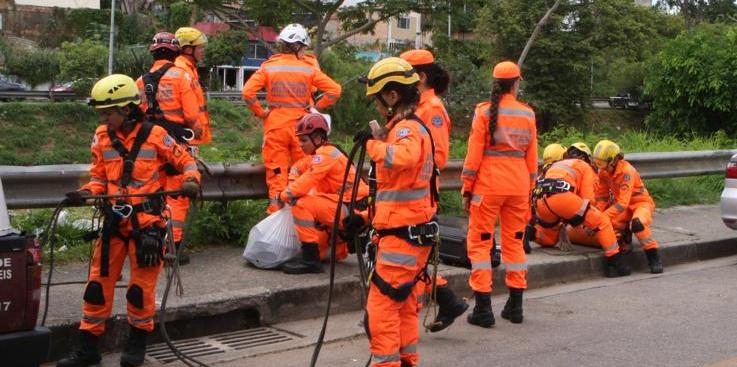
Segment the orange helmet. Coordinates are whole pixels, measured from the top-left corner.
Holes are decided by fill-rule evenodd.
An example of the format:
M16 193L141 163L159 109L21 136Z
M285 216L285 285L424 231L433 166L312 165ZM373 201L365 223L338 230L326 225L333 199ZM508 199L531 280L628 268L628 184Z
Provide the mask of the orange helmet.
M164 48L172 51L176 53L180 52L180 45L174 34L167 32L160 32L155 34L149 47L149 51L152 52L156 50Z

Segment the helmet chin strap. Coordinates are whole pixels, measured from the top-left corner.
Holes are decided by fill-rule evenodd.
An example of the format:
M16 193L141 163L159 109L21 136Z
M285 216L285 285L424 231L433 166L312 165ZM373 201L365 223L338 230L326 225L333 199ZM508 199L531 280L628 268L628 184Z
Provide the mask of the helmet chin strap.
M387 109L387 118L388 122L393 116L395 112L393 107L397 104L391 105L389 105L386 101L381 95L381 94L377 93L375 96L377 100L381 103L383 107Z

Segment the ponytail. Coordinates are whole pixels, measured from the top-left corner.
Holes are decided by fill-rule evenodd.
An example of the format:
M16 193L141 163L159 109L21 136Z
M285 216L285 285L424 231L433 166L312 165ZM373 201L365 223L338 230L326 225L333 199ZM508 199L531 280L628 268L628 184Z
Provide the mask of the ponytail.
M502 95L511 92L513 86L517 79L494 79L490 101L489 116L490 114L489 126L490 144L495 145L494 135L497 125L499 105Z
M444 95L448 88L450 81L450 77L446 70L445 70L435 63L419 65L415 65L415 70L419 73L425 73L427 85L434 90L437 95Z

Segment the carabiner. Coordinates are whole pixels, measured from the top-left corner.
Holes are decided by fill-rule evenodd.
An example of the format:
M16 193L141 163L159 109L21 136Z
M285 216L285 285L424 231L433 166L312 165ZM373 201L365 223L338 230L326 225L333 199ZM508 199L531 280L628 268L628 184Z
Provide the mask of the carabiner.
M121 205L117 204L113 204L112 207L112 211L119 216L123 218L127 218L131 216L133 212L133 207L129 204Z

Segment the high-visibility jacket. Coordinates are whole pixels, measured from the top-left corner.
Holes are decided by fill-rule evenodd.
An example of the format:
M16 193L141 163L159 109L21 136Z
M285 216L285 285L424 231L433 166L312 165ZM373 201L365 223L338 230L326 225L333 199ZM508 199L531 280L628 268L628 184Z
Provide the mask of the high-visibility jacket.
M462 192L478 195L529 195L530 190L534 187L537 170L537 137L535 115L530 107L518 101L510 94L504 94L499 103L497 124L494 133L494 145L491 144L489 128L490 116L490 102L485 102L477 105L468 142L468 149L461 177L463 182Z
M373 220L373 226L377 229L387 229L426 223L430 221L435 213L435 209L432 204L431 187L430 182L433 176L433 150L430 135L417 121L410 119L402 119L391 122L387 125L388 133L385 142L373 139L367 142L367 154L375 164L376 169L377 191L375 201L375 214Z
M161 127L153 126L147 139L142 145L135 161L130 181L125 193L120 186L120 181L123 171L123 160L119 153L113 146L108 131L107 125L102 125L97 128L91 147L92 157L92 163L90 167L90 181L81 188L90 191L92 195L129 193L127 194L153 193L161 189L159 173L164 164L169 163L181 172L185 180L190 179L200 182L200 177L195 160ZM130 152L142 124L138 123L131 132L125 136L119 132L115 133L117 138ZM140 227L144 228L160 220L160 216L139 212L138 217ZM130 197L123 200L132 205L139 204L148 199L144 197ZM130 229L132 224L127 220L120 224Z
M596 174L592 167L585 161L578 159L565 159L553 163L547 170L545 174L545 178L554 179L560 179L569 183L572 187L574 193L582 198L593 202L594 198L594 187L596 179Z
M342 87L316 67L314 63L299 59L291 54L275 54L263 63L259 69L248 80L245 84L242 93L246 103L255 115L266 119L264 123L264 131L287 127L291 129L291 125L308 112L311 102L313 86L326 93L316 104L317 109L323 109L335 104L342 92ZM257 93L264 88L267 93L266 98L270 111L268 118L257 97Z
M448 160L450 143L449 139L451 128L451 121L449 116L441 99L435 93L434 89L428 89L421 94L419 103L417 107L416 114L421 120L425 122L431 133L435 144L435 162L438 168L442 170L445 166Z
M211 142L210 120L209 113L207 109L207 101L201 84L197 67L194 61L191 57L184 55L179 55L175 61L175 65L188 73L192 81L192 88L196 96L199 110L199 124L202 129L201 137L198 139L193 139L189 144L198 145L207 144Z
M340 192L343 178L348 159L336 146L326 144L319 147L313 155L303 157L290 168L289 177L290 181L286 189L280 195L280 199L286 202L309 194L324 196L336 201ZM350 201L352 187L355 174L355 168L351 167L342 202ZM365 182L359 181L358 200L368 196L368 187Z
M172 66L164 74L159 81L156 99L163 114L163 118L167 121L183 125L193 130L199 128L199 106L197 96L192 87L192 80L189 74L184 70L176 66ZM136 81L141 97L141 109L145 112L149 106L144 88L143 78L139 77ZM150 69L150 72L155 72L171 61L165 60L156 60Z
M599 182L597 186L596 195L596 206L601 210L605 212L610 219L616 218L632 205L644 202L651 204L654 208L655 204L644 184L637 170L627 161L621 159L617 164L613 173L606 170L599 170L598 178ZM610 202L610 198L613 198L613 202Z

